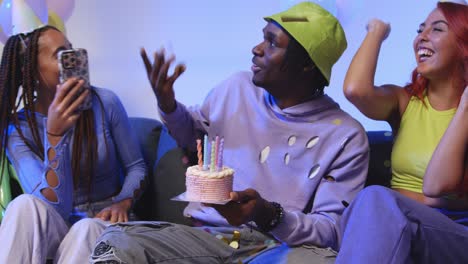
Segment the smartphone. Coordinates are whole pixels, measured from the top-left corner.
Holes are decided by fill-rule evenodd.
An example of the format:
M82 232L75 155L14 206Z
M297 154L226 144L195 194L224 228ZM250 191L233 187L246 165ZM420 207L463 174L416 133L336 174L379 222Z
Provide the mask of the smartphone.
M87 50L81 48L73 49L59 51L57 57L58 55L59 72L60 84L71 78L76 77L82 79L84 82L81 93L86 89L91 89L90 81L89 76L88 57ZM79 106L78 110L82 111L92 108L92 94L90 93L83 103Z

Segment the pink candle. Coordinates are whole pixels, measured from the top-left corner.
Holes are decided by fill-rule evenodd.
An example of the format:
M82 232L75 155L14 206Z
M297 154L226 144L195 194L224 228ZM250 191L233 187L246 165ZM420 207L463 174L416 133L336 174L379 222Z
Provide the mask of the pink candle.
M197 144L197 153L198 161L198 165L200 168L200 170L203 166L203 160L201 141L202 140L198 139L196 140Z
M209 158L209 144L208 137L205 133L204 138L204 145L203 150L204 152L203 157L203 170L208 170Z

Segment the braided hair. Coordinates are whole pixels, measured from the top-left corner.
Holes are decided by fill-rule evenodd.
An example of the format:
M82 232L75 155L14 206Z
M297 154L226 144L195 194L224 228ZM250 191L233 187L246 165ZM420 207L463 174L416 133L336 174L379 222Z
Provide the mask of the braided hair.
M35 108L34 103L37 95L35 89L36 83L40 74L38 70L38 55L39 51L38 42L42 33L48 30L59 30L51 26L46 26L35 30L32 33L15 35L10 37L4 47L0 68L0 157L5 155L8 142L8 130L9 126L13 126L29 149L42 160L46 159L42 139L35 116ZM72 172L75 190L80 185L86 184L88 191L88 200L91 192L91 185L97 158L97 137L96 137L94 113L91 108L82 112L75 125L74 132L72 156ZM28 139L24 136L24 131L20 124L19 111L21 106L23 107L24 115L27 125L27 129L31 130L32 140ZM102 101L93 89L92 96L98 97L100 104L102 110L103 108ZM3 163L0 169L0 178L5 169L5 163Z

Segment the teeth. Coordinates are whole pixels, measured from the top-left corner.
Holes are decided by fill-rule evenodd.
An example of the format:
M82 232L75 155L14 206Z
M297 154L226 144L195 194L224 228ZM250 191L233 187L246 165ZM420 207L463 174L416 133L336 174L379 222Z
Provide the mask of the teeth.
M433 54L433 52L427 49L422 49L418 50L418 55L421 56L432 56Z

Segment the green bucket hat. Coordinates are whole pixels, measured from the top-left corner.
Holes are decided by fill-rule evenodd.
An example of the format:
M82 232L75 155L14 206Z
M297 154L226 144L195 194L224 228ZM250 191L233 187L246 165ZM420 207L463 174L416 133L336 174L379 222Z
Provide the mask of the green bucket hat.
M340 57L346 48L347 44L345 33L339 22L334 16L317 4L309 2L302 2L285 11L269 16L263 18L267 21L275 21L297 41L302 45L308 53L310 57L324 76L329 84L331 75L332 67Z

